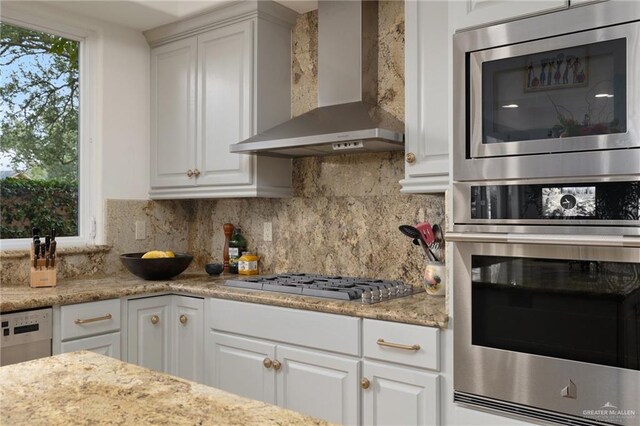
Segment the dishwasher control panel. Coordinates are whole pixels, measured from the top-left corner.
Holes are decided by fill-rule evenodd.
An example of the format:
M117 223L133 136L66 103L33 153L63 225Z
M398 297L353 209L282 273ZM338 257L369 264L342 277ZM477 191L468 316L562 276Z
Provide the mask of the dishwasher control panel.
M10 313L0 315L0 323L2 331L0 338L0 346L7 347L45 339L51 339L52 333L52 308L41 309Z

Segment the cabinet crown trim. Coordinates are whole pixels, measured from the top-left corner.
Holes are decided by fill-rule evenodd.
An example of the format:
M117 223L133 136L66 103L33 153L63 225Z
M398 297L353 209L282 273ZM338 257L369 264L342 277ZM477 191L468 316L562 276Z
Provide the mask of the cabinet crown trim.
M231 2L215 8L196 16L187 18L142 32L150 46L154 47L180 39L191 36L230 24L255 18L259 18L290 29L295 23L298 14L294 11L273 1L259 0L247 0L240 2Z

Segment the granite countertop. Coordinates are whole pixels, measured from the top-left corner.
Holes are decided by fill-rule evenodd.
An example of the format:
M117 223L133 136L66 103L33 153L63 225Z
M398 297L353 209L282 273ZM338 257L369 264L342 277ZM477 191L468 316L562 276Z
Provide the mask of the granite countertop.
M447 325L448 320L445 298L429 296L424 292L371 305L311 297L228 287L223 286L224 280L236 275L230 275L213 277L198 273L184 273L174 279L163 281L146 281L129 274L121 276L71 280L59 282L57 287L49 288L32 288L27 286L13 287L0 287L0 312L5 312L49 306L79 303L137 295L165 292L188 294L314 311L443 328Z
M2 424L40 424L57 425L80 424L156 424L179 425L214 424L237 425L328 425L324 421L269 404L244 398L224 391L130 364L91 352L81 351L0 367L0 399L3 407L2 414Z

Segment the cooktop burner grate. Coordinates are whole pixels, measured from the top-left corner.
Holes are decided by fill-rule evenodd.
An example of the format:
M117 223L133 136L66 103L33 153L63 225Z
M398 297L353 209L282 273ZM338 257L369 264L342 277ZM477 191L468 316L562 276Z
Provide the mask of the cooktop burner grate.
M302 295L349 301L358 301L369 304L391 299L410 295L421 291L423 289L416 289L412 286L399 281L357 278L353 277L331 276L299 273L295 273L232 279L225 281L224 286Z

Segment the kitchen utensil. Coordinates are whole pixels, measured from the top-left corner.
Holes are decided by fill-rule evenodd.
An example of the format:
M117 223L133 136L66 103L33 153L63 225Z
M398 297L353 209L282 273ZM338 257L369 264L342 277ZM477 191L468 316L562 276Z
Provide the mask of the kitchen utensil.
M431 225L427 222L423 222L418 224L415 228L421 233L422 237L422 238L427 245L432 244L434 241L434 233Z
M49 254L51 263L50 266L53 268L55 265L56 251L57 243L55 240L55 230L52 235L52 240L50 246L50 250Z
M40 241L38 237L36 236L34 240L34 268L38 269L37 268L38 266L38 261L40 250Z
M148 280L163 280L171 278L180 274L187 268L193 259L192 255L184 253L176 253L174 258L153 258L143 259L141 258L144 253L127 253L120 255L120 259L125 266L130 272L139 277Z
M435 261L437 260L437 258L430 249L425 242L423 238L422 234L417 228L410 225L400 225L399 230L405 235L413 239L418 240L419 245L421 245L427 256L430 260Z
M432 228L433 233L435 241L437 242L441 242L444 240L443 235L442 229L441 228L438 224L434 224Z
M205 270L208 274L212 276L216 276L223 272L225 266L221 263L211 263L205 265Z

